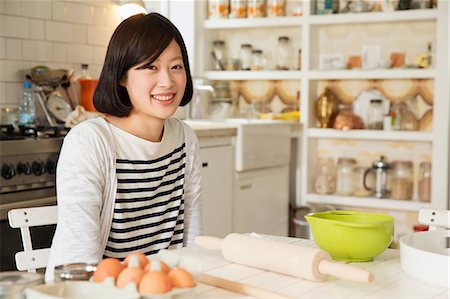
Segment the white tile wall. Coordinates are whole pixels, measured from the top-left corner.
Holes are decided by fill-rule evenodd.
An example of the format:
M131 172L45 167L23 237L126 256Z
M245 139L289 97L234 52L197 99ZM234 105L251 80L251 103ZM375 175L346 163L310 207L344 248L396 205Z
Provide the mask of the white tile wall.
M115 28L120 21L117 11L117 5L115 0L0 0L0 107L11 106L18 106L24 79L18 70L25 70L37 65L46 65L51 68L73 69L78 73L82 62L90 64L90 73L95 79L100 73L106 52L107 44Z

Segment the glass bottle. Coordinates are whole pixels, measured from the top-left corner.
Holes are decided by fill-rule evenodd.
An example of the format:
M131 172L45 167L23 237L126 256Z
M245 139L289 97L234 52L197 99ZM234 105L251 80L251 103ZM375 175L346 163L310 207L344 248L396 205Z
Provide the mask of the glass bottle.
M213 59L213 69L216 70L224 70L225 68L226 53L225 42L222 40L214 40L213 43L212 55Z
M336 167L334 162L332 158L327 157L325 158L319 158L315 178L315 182L314 186L316 194L334 194L336 187Z
M355 187L354 185L355 181L354 176L354 169L356 165L356 160L351 158L338 158L337 173L336 193L340 195L353 195Z
M391 186L391 197L395 199L400 199L404 200L412 198L413 190L413 163L410 161L393 161L392 164L393 168Z
M32 90L32 83L27 81L23 85L24 90L23 91L23 95L19 107L19 125L25 125L23 126L31 125L35 125L36 115L36 106L35 101L34 94Z
M432 173L432 169L431 162L421 162L419 166L418 192L419 200L423 202L430 202L431 200L431 191Z
M240 54L239 54L241 62L241 70L250 70L252 65L252 48L251 44L242 44L240 50Z
M383 101L380 99L371 99L370 102L368 116L368 121L367 128L371 130L383 130L384 112Z
M277 39L279 40L278 41L276 51L276 69L279 70L288 70L290 69L292 64L291 57L292 51L293 53L291 42L288 36L282 36Z

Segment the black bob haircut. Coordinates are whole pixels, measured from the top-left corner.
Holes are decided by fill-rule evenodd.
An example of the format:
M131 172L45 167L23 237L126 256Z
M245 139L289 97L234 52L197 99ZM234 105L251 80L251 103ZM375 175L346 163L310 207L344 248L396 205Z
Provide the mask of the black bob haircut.
M127 90L120 83L127 75L127 71L131 68L139 64L146 63L151 63L157 59L160 55L168 46L172 40L176 41L181 50L184 67L186 74L186 85L183 97L179 106L184 106L190 102L193 94L193 87L186 47L179 31L170 20L157 13L151 13L149 14L141 14L130 17L119 24L112 36L108 46L104 64L93 98L93 102L97 111L120 117L127 117L133 108Z

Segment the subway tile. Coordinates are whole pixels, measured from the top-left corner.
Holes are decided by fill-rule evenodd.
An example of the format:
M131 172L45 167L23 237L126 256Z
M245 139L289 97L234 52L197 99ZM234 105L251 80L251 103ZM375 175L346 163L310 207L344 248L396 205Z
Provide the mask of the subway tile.
M23 80L19 81L21 82L7 82L6 85L6 96L5 94L6 99L5 100L6 104L17 106L19 105L22 94Z
M107 27L90 27L87 31L87 43L91 45L94 45L107 46L110 38L112 34L111 28Z
M6 13L5 8L5 6L6 0L0 0L0 15Z
M87 32L86 34L87 29L86 25L76 25L76 24L72 26L74 30L73 33L73 38L71 42L85 44L87 43Z
M6 57L6 38L4 38L0 37L0 59L5 59ZM0 0L1 1L3 0Z
M16 82L20 82L24 79L19 72L19 70L24 70L30 68L30 66L29 62L25 61L15 60L2 60L4 61L0 61L0 68L3 72L0 72L0 81Z
M26 60L33 60L45 62L46 61L50 61L52 56L52 46L51 42L42 41L38 41L24 40L23 43L23 59Z
M100 76L103 65L103 61L101 65L93 65L91 64L89 68L91 77L94 79L98 79Z
M6 102L6 83L4 82L0 82L0 104L5 104Z
M74 25L72 24L60 22L49 21L45 21L45 39L49 41L64 42L72 42L72 41L74 37Z
M92 63L94 59L94 48L93 46L83 45L73 44L69 44L67 47L67 60L73 63Z
M52 1L46 0L37 1L35 0L22 0L22 15L24 16L43 19L51 19L52 17Z
M5 3L5 13L9 15L13 15L20 16L22 15L22 1L12 0L6 0Z
M31 19L30 20L30 37L31 39L44 40L45 38L45 32L44 27L45 29L45 23L43 20Z
M59 21L69 22L73 23L90 24L92 23L93 15L93 10L92 6L81 3L76 2L70 3L72 2L53 2L53 19Z
M66 62L67 56L67 45L64 43L52 43L52 56L51 58L53 62Z
M30 33L29 30L29 25L30 23L28 18L26 18L11 16L2 15L0 19L0 36L10 37L23 38L29 38Z
M96 64L103 65L106 54L107 48L106 46L104 47L94 47L94 63Z
M16 39L8 38L6 41L6 57L7 59L16 60L21 60L22 58L22 40L20 39Z

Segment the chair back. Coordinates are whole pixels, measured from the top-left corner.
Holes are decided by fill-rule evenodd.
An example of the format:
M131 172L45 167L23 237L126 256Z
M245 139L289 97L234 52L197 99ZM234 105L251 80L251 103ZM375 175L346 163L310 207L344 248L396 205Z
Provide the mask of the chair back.
M22 241L24 250L16 253L15 258L16 266L19 271L25 271L35 273L37 269L46 267L49 258L50 248L40 249L33 249L30 231L30 227L34 227L55 224L57 223L57 205L51 206L14 209L8 211L8 215L9 225L13 228L20 228Z

